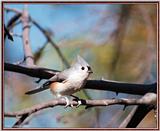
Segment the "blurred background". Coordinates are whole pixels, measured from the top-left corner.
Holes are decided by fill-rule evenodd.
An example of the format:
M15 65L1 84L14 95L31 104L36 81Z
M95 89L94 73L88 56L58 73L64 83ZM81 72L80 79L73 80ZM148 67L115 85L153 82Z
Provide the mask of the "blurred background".
M151 83L156 81L157 73L156 61L157 59L157 4L105 4L28 4L29 15L41 25L45 29L46 29L53 40L60 48L67 61L71 64L77 54L81 55L91 66L94 72L89 79L99 79L104 78L110 80L138 83ZM40 127L38 128L47 127L110 127L118 127L134 106L129 106L123 112L123 106L119 105L112 105L114 106L92 108L85 110L83 106L76 109L57 107L47 109L35 114L23 127ZM18 111L36 104L45 102L55 98L50 92L49 90L30 96L26 96L25 92L34 88L38 85L34 82L39 78L34 78L21 74L10 72L4 72L4 111ZM30 35L30 39L32 51L34 55L36 65L43 67L60 70L64 70L66 68L63 62L62 62L55 49L50 43L46 42L46 39L42 33L31 22ZM15 63L24 59L24 53L23 49L22 38L17 36L22 35L22 24L17 24L11 31L14 35L14 43L7 39L5 40L4 49L4 62ZM115 92L92 90L85 90L85 94L82 90L75 95L81 98L88 99L123 98L138 98L139 96L124 94L119 93L117 97ZM150 112L140 124L138 127L156 127L156 121L154 117L154 113ZM4 118L4 127L11 127L17 119L15 118ZM25 4L4 4L4 7L14 8L19 10L23 10ZM16 13L4 11L4 23L7 24L10 19Z

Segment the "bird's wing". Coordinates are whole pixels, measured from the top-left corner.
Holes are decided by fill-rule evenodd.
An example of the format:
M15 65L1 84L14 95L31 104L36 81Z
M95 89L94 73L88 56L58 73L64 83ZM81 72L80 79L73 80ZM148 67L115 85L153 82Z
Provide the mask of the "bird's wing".
M24 94L30 95L43 91L49 88L49 85L54 82L64 82L62 81L66 80L67 76L66 78L65 73L61 72L62 73L57 74L49 79L49 80L44 83L35 89L29 91Z

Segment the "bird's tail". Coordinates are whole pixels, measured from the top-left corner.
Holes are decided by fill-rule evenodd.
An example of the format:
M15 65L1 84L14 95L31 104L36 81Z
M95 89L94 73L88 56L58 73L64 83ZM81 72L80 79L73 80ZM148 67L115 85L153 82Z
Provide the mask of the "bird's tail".
M25 93L25 94L30 95L38 93L45 90L49 88L48 86L42 86L33 90L31 90Z

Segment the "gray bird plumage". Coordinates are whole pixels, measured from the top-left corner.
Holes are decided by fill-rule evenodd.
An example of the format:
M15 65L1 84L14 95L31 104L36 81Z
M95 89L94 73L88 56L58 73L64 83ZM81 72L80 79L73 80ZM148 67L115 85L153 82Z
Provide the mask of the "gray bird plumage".
M75 88L74 86L77 85L77 88L81 88L83 85L84 87L85 82L89 76L90 73L92 73L92 71L89 64L81 57L78 55L75 63L71 65L71 67L61 72L56 74L56 75L52 77L47 81L41 85L37 88L33 90L26 92L25 94L29 95L37 93L45 90L48 89L50 84L54 82L59 82L61 83L65 81L68 81L68 86L71 86ZM66 88L68 88L67 86Z

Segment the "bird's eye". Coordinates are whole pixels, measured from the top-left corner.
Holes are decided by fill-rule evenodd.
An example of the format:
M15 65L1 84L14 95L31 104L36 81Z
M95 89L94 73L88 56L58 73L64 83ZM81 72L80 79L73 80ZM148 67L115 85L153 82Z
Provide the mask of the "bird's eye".
M82 70L86 69L84 68L86 67L81 67Z

